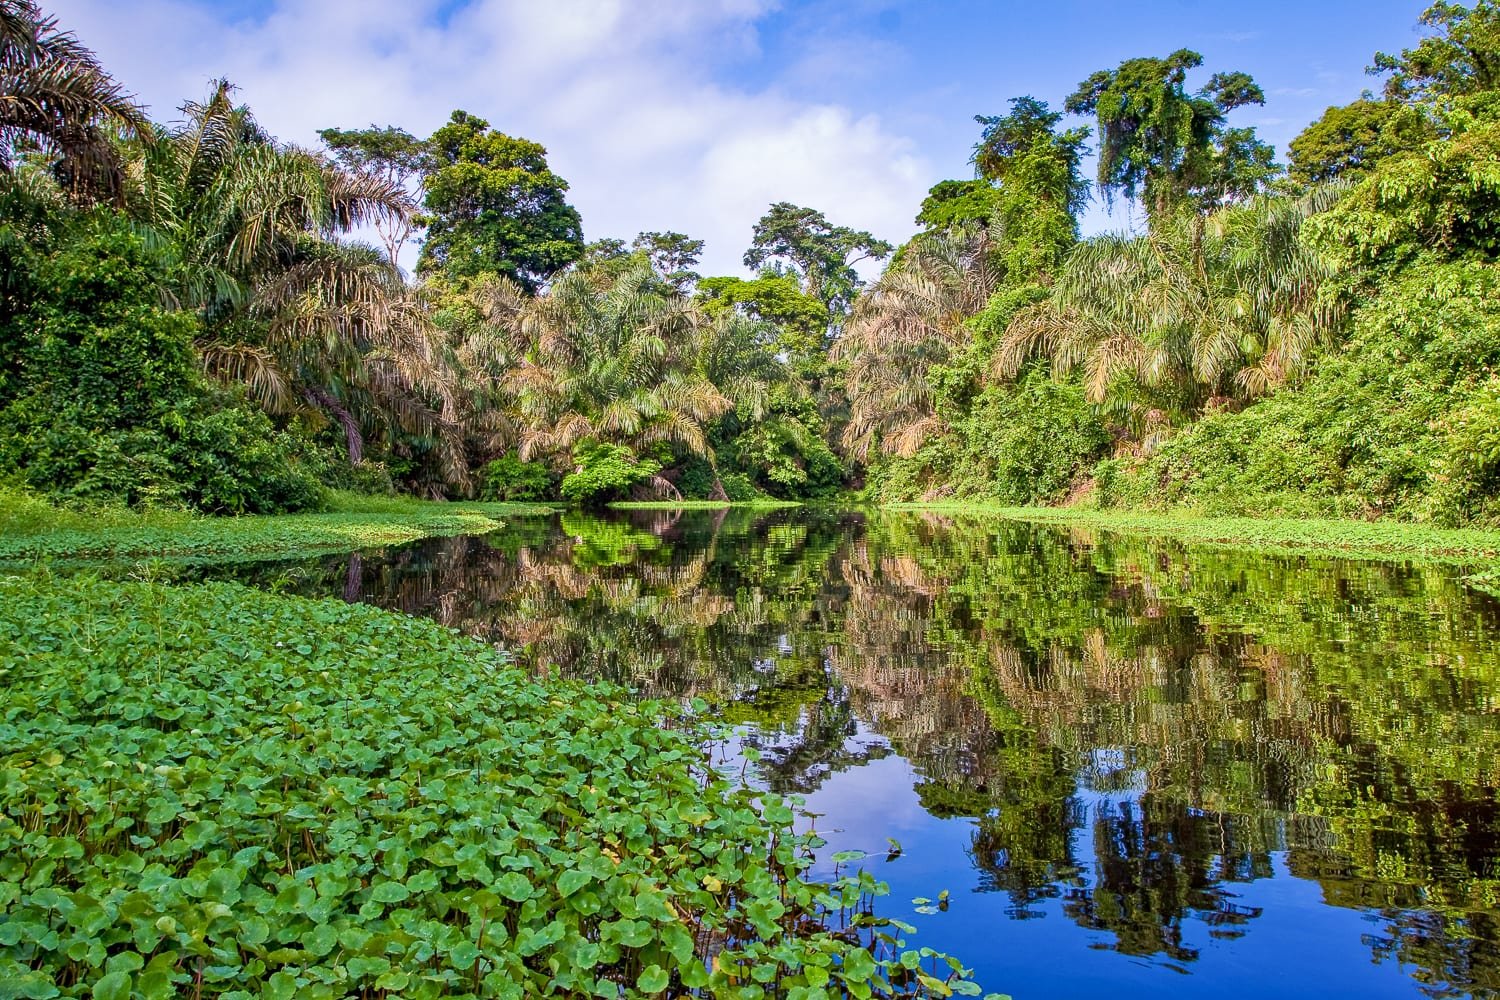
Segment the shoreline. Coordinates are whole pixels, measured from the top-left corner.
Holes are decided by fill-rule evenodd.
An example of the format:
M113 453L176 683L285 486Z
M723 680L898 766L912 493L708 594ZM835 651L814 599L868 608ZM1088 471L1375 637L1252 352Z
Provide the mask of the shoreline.
M1225 517L1146 511L1120 511L1040 507L1016 507L982 503L901 503L880 505L879 510L995 518L1037 524L1090 529L1122 535L1165 538L1193 544L1275 553L1385 559L1416 559L1480 567L1500 563L1500 530L1441 528L1408 522L1337 519L1310 519Z

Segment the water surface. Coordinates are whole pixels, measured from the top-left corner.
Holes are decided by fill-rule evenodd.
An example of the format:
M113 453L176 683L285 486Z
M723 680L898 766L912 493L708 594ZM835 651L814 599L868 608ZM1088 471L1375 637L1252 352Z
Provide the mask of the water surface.
M642 512L521 519L497 533L294 564L229 567L210 573L424 615L509 648L534 671L625 683L651 696L710 700L761 753L754 780L804 797L832 851L860 848L893 891L885 910L920 927L913 942L953 952L975 967L985 987L1028 999L1101 996L1500 997L1500 604L1463 586L1454 570L1389 563L1229 553L989 519L796 511ZM947 909L916 907L948 890Z

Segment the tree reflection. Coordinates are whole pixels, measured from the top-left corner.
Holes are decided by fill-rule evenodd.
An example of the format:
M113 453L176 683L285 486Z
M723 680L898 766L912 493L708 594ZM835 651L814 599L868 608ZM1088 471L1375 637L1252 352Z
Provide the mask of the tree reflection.
M244 570L312 594L342 594L437 620L503 646L535 670L629 685L649 697L706 698L761 751L760 776L775 791L810 793L833 774L895 751L914 764L920 803L932 816L973 818L970 852L980 890L1007 894L1015 918L1060 913L1123 953L1189 964L1204 940L1253 933L1257 911L1238 902L1239 886L1284 870L1317 883L1327 904L1383 914L1383 929L1367 939L1373 956L1406 964L1434 996L1500 992L1500 713L1500 614L1445 568L1236 553L976 519L735 510L523 519L489 537L447 539L308 566Z

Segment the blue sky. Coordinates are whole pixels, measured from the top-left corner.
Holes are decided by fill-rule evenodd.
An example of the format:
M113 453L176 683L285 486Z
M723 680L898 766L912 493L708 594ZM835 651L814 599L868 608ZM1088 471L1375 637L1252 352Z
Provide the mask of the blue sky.
M1249 71L1268 93L1267 105L1236 114L1281 147L1322 110L1380 85L1362 72L1376 49L1396 50L1414 43L1421 0L1238 3L1075 0L1023 3L969 0L191 0L53 0L53 9L162 120L219 74L230 76L267 128L284 139L313 145L318 127L396 124L426 135L457 106L483 116L499 129L546 143L553 167L569 180L589 238L628 237L643 229L677 229L708 240L705 271L735 272L754 220L775 199L822 208L831 218L897 242L908 235L922 194L936 180L970 175L967 158L978 131L972 116L1002 112L1009 97L1027 93L1057 104L1089 73L1131 57L1194 48L1206 57L1201 79L1220 69ZM1128 209L1106 214L1101 205L1084 220L1090 232L1132 224Z

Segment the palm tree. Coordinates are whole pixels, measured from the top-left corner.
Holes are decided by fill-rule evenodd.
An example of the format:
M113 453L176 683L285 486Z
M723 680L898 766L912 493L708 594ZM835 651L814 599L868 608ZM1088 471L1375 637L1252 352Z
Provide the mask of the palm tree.
M847 329L832 351L835 358L849 361L846 390L850 401L850 419L842 435L844 447L857 458L866 459L872 448L905 457L915 454L924 442L943 431L945 424L937 414L928 374L933 366L943 364L972 340L972 332L966 321L982 310L999 286L1004 272L991 255L998 238L994 231L954 231L921 235L904 249L901 256L857 302Z
M114 138L119 132L132 137L146 134L149 126L143 110L105 73L93 54L71 33L58 31L56 19L44 14L33 0L0 0L0 174L13 172L17 151L35 151L55 159L54 172L70 196L82 202L119 196L120 173Z
M1208 406L1243 402L1297 377L1320 348L1331 342L1344 314L1334 301L1319 296L1319 289L1332 274L1327 264L1298 239L1302 222L1330 205L1339 192L1325 189L1300 200L1264 197L1202 217L1193 212L1161 219L1144 236L1105 235L1080 244L1071 255L1050 299L1020 313L1009 327L996 356L996 371L1013 378L1031 356L1048 357L1059 374L1081 369L1089 396L1131 422L1152 424L1195 415Z
M615 276L576 270L561 277L544 295L529 299L510 282L496 281L488 294L487 315L494 329L508 341L507 351L518 361L503 378L514 400L520 426L520 458L564 460L579 444L594 441L627 446L639 454L662 444L699 456L712 457L706 434L709 423L735 406L723 387L714 384L716 335L690 301L663 288L661 279L648 268L633 268Z
M707 453L705 425L732 405L718 389L681 362L694 337L698 316L685 299L661 295L653 272L633 269L604 286L583 272L570 273L521 312L515 331L527 346L523 360L508 376L525 422L521 446L521 457L567 453L584 440L597 440L626 445L639 452L659 443L671 443L699 455Z
M186 103L182 123L158 130L131 164L131 205L151 235L174 246L182 262L182 280L173 292L180 304L199 310L206 322L200 350L206 369L223 380L240 383L271 413L334 420L344 432L350 464L361 462L367 435L401 433L426 439L436 451L444 477L453 485L468 486L454 375L427 310L388 260L368 248L339 242L340 236L365 223L409 211L409 200L399 187L379 178L343 170L322 155L276 142L260 128L247 108L233 103L230 83L217 80L206 101Z

